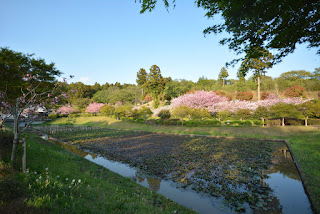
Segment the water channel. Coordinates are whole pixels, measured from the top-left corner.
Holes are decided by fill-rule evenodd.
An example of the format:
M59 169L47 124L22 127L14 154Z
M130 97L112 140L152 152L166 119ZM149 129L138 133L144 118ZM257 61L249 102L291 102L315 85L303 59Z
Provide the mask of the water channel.
M167 180L162 180L156 177L149 176L145 174L139 169L135 168L123 163L109 160L104 157L94 154L89 151L84 151L73 145L56 141L60 146L95 163L104 167L125 177L128 177L134 180L139 184L159 193L187 207L195 210L200 213L237 213L233 210L232 210L223 204L223 199L219 198L211 197L187 188L186 189L180 188L178 184L172 182ZM285 144L278 144L273 154L274 156L272 167L271 165L268 171L263 172L268 175L268 178L263 180L273 191L275 201L270 202L271 206L278 206L275 212L272 213L304 214L313 213L311 207L309 200L305 192L298 172L288 149ZM246 213L255 213L254 210L250 209L249 205L245 203ZM269 213L266 211L262 213Z

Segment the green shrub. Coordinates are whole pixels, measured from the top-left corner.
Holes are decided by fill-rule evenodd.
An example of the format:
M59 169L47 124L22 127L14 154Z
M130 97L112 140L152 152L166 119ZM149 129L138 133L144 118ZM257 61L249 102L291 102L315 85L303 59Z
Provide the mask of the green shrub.
M219 120L223 120L230 119L232 115L233 114L229 111L225 110L221 111L219 111L216 115L216 116Z
M163 125L164 124L164 120L160 119L156 119L156 124Z
M171 116L171 114L169 110L166 110L165 109L161 110L158 114L158 118L159 116L162 120L166 119L169 119Z
M251 118L252 115L250 110L248 109L239 109L235 114L237 118L239 118L241 120L245 120Z
M170 119L169 121L168 119L169 125L182 125L182 122L178 119ZM184 120L183 122L185 122Z
M56 114L49 114L48 117L52 119L55 119L59 116Z
M198 119L203 120L210 117L211 116L209 112L206 108L203 108L199 109L190 109L190 113L189 114L192 120L196 120Z
M253 120L253 124L256 125L263 125L263 124L262 120Z
M220 126L221 125L221 121L213 120L205 120L204 123L206 125L216 126Z
M114 115L115 109L113 106L106 104L105 105L101 107L100 111L103 115L110 116Z
M140 118L139 118L135 121L138 123L144 123L145 122L144 119Z
M147 118L149 118L153 113L150 108L143 106L139 109L138 108L138 112L139 118L144 118L142 119L147 120Z
M286 119L285 121L285 125L293 125L297 126L304 125L304 120L294 119Z
M308 125L320 125L320 119L309 119L308 121Z
M242 121L242 125L247 126L252 126L252 121L248 120L244 121Z

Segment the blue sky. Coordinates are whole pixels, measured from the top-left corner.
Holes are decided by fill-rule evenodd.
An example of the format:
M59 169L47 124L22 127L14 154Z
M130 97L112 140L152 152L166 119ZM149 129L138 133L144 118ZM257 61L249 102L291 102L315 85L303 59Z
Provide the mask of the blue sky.
M65 76L74 75L74 81L82 81L87 84L92 84L96 82L102 84L106 82L135 83L137 71L141 68L148 70L154 63L160 67L162 74L166 77L170 76L174 79L186 79L196 81L202 76L216 80L222 67L237 56L225 46L219 45L219 40L225 35L211 35L204 37L202 31L214 22L204 17L205 11L195 6L193 1L177 0L177 5L175 9L166 10L161 4L151 13L140 14L140 5L133 0L0 0L0 46L10 48L16 51L27 53L35 53L37 57L43 58L48 62L54 62L57 68L63 72ZM304 70L311 71L320 66L320 56L316 54L316 49L307 50L306 45L300 45L295 52L284 59L282 63L267 71L267 75L275 77L286 71L297 70ZM233 68L228 68L229 78L236 78L237 66Z

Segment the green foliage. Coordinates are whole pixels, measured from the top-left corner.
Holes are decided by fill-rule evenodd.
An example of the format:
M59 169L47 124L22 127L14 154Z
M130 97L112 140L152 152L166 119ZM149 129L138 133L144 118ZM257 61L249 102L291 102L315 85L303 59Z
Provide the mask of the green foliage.
M202 108L200 109L190 109L189 116L192 120L196 120L198 119L203 120L210 117L211 116L209 112L206 108Z
M144 83L146 90L150 93L153 100L157 100L159 99L159 95L164 91L165 87L165 79L162 77L160 69L157 65L153 65L150 69L150 73L147 75L147 79L145 85Z
M253 47L262 45L269 49L274 49L278 51L276 57L277 61L295 50L297 44L304 43L309 44L309 48L314 47L319 47L318 28L313 26L317 26L319 20L319 16L309 14L318 14L319 8L320 7L317 1L310 2L300 1L280 1L274 0L266 2L265 1L231 0L224 1L216 0L196 0L196 6L205 9L205 16L212 19L219 15L223 17L223 22L209 27L204 30L204 34L228 32L229 37L225 38L220 41L221 44L228 44L229 48L233 50L238 54L245 52ZM147 11L151 11L156 7L157 0L140 0L142 3L141 13ZM163 0L166 7L169 7L169 0ZM173 4L175 5L175 1L173 0ZM294 24L291 23L294 19ZM234 60L236 63L238 60Z
M120 120L121 117L127 117L131 114L132 110L131 106L129 105L118 105L120 106L116 107L114 113L118 120Z
M175 80L167 81L166 84L164 94L165 92L166 96L171 97L169 98L174 98L184 94L188 91L190 91L194 85L195 84L191 81L188 81L183 79L181 80Z
M145 69L141 68L139 71L138 73L137 71L137 77L136 81L138 85L142 86L146 83L147 79L147 73Z
M289 117L292 118L296 118L298 119L303 117L302 113L297 110L294 105L283 103L278 103L278 104L271 106L270 109L271 115L274 117L278 117L282 118L282 126L286 125L285 124L285 120L284 119Z
M57 118L57 114L49 114L48 117L52 119L56 119Z
M250 110L248 109L240 109L235 113L236 117L237 117L241 120L243 120L250 119L252 115Z
M30 94L30 95L26 95L25 100L31 99L31 95L29 90L33 90L34 89L37 94L40 94L54 88L56 81L56 77L60 76L61 72L56 68L54 63L47 64L44 59L38 58L33 58L34 54L24 54L20 52L16 52L11 50L7 48L0 48L0 92L6 93L6 99L9 104L15 104L17 98L21 97L24 94ZM43 99L43 97L39 96L36 99ZM1 108L1 102L0 105Z
M164 109L160 111L157 116L159 117L163 120L168 119L171 117L171 114L169 110L166 110Z
M298 71L293 71L285 72L280 75L280 78L282 78L286 80L293 81L300 80L311 79L312 77L312 73L304 70L296 70Z
M138 108L138 113L139 117L140 117L146 121L153 113L150 108L143 106L139 109Z
M105 105L101 107L100 112L105 115L110 116L112 116L115 112L115 108L113 106L106 104Z
M230 119L232 115L233 114L229 111L223 110L225 111L221 111L217 112L216 116L218 119L220 121L228 119Z
M72 107L73 106L74 106L79 110L82 112L85 112L87 106L91 103L91 99L89 98L79 98L71 100Z
M253 116L255 119L263 119L263 120L268 118L270 115L270 113L267 108L263 106L260 106L254 111Z
M219 75L218 79L219 77L219 80L223 82L223 88L225 84L225 82L226 80L229 75L226 68L224 67L222 67L220 71Z
M183 127L183 118L188 117L189 117L191 110L189 107L185 106L179 106L173 109L172 110L172 116L173 116L180 119L181 120L181 124Z

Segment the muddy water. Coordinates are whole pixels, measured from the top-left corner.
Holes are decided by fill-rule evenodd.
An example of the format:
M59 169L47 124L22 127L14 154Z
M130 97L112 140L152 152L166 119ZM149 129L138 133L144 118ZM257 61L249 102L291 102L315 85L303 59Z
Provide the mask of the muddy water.
M200 213L235 213L235 212L223 204L223 199L221 198L210 197L187 188L187 189L180 188L177 184L167 180L161 180L155 177L149 176L145 174L139 169L131 167L127 164L122 163L109 160L105 158L80 149L73 145L62 143L57 143L61 146L70 151L123 176L131 178L139 184L159 193L187 207L195 210ZM284 144L275 145L273 156L272 165L267 171L262 172L270 176L262 181L272 189L275 199L267 204L269 206L275 208L273 213L307 214L312 212L311 206L307 196L304 191L300 176L292 159L290 152ZM255 213L254 210L250 209L249 205L245 203L246 213ZM259 213L268 213L268 211L261 210Z

